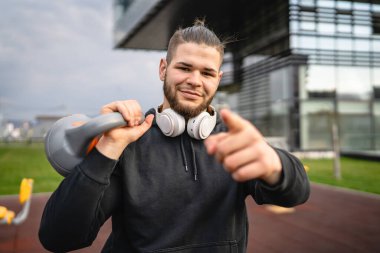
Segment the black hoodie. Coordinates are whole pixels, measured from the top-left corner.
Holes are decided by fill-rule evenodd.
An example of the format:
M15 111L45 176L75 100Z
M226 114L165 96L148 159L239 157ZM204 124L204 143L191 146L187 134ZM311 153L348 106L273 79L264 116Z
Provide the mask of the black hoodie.
M112 217L112 231L102 252L187 252L208 253L245 252L247 243L248 227L245 203L246 197L250 195L259 204L274 204L288 207L303 203L308 199L310 190L308 180L302 164L298 159L283 150L275 149L280 157L283 167L282 181L272 187L259 180L254 180L243 183L235 182L214 157L208 155L202 140L192 139L186 132L174 138L165 136L154 121L152 127L138 140L127 147L118 161L107 158L95 149L65 178L46 204L41 223L39 234L40 240L46 249L56 252L64 252L89 246L96 237L100 228L108 218ZM218 116L217 124L213 133L227 131L226 127ZM152 109L147 114L154 114L156 110Z

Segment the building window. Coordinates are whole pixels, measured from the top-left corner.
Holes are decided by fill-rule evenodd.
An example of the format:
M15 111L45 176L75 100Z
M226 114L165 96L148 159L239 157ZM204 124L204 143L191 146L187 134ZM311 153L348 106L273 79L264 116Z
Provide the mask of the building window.
M354 28L354 34L360 36L368 36L372 34L371 27L369 26L359 25L355 25Z
M342 51L352 51L353 49L352 43L352 39L348 38L340 38L336 39L337 44L337 48Z
M317 3L318 7L327 8L334 8L335 1L333 0L318 0Z
M314 0L300 0L300 5L304 6L308 6L313 7L315 6Z
M303 48L312 49L316 49L317 47L317 39L316 37L308 36L299 36L299 43L298 45Z
M335 40L334 38L326 37L320 37L319 40L319 49L328 50L334 50L335 48Z
M380 85L379 87L375 86L373 87L374 93L374 98L377 99L375 100L380 99Z
M372 16L372 28L373 34L375 34L380 35L380 13L373 13Z
M370 11L371 6L370 3L365 3L357 2L352 3L354 4L354 7L352 7L356 10L365 11Z
M370 51L370 41L367 39L357 39L356 41L355 39L354 46L354 50L357 51L363 52L363 51L367 52Z
M363 99L368 99L371 93L370 69L365 67L343 66L338 66L336 74L337 80L337 93L338 97L345 98L358 99L362 100Z
M347 24L338 24L337 27L337 32L340 33L345 33L349 34L352 33L352 26Z
M322 34L331 34L335 33L335 24L329 23L324 23L320 22L322 23L318 23L318 31Z
M300 26L302 30L313 31L317 30L316 29L316 25L315 22L300 22Z
M352 10L352 3L347 1L337 1L337 8L341 10Z

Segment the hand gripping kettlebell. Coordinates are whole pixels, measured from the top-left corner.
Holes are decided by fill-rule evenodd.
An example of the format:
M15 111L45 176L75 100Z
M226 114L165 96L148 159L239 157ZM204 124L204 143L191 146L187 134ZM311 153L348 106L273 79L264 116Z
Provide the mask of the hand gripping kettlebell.
M72 171L77 164L79 164L86 155L89 149L93 140L101 134L114 128L125 126L128 125L121 114L116 112L114 113L104 114L92 119L85 115L79 114L63 117L54 123L48 132L45 138L45 152L48 160L54 169L60 174L65 177ZM82 125L78 126L78 123L83 123Z

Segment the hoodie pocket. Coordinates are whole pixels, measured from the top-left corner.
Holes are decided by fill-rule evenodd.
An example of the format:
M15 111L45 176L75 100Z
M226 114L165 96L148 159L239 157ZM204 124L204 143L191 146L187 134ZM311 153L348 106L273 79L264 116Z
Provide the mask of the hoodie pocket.
M212 242L208 243L196 244L187 245L176 247L150 251L148 252L155 253L166 253L170 252L177 253L237 253L239 252L238 248L238 244L237 241L223 241L221 242Z

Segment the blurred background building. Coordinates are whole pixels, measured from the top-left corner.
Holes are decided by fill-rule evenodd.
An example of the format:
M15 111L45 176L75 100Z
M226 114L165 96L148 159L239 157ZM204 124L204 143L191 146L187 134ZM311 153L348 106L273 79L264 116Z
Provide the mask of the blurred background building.
M114 47L120 49L165 50L169 39L175 28L191 25L195 17L205 17L208 25L223 38L237 38L234 42L227 44L225 62L222 68L225 72L217 97L217 102L226 103L233 109L256 125L265 136L283 138L291 150L332 150L332 127L335 123L338 127L341 151L380 151L380 0L354 0L350 1L330 0L208 0L114 0Z

